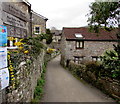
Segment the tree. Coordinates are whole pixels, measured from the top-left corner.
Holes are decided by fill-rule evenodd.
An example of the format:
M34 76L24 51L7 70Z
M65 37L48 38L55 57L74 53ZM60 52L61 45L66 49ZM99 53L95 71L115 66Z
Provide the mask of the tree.
M94 30L95 32L99 32L99 28L103 28L107 30L107 31L111 31L112 29L117 27L118 29L118 33L116 34L118 39L118 44L116 47L114 44L114 51L106 52L106 54L102 57L104 69L104 73L108 73L108 76L111 76L112 74L112 78L116 78L119 79L120 71L120 19L119 21L120 17L120 11L119 4L120 6L119 2L95 2L90 5L91 12L90 10L90 17L88 19L89 25L91 30Z
M51 34L50 29L46 29L46 43L49 44L52 42L52 32Z
M119 60L120 58L120 7L119 9L120 2L95 2L91 4L90 7L91 10L89 16L88 20L89 24L88 25L90 26L90 30L94 30L95 32L99 32L99 28L103 28L107 30L108 31L110 31L115 28L118 28L118 33L116 34L118 39L118 46L114 48L116 49L114 50L117 50L119 54Z
M119 14L120 16L119 11L120 11L119 7L119 3L117 2L95 2L91 4L90 7L91 10L89 15L90 17L88 19L89 24L88 24L92 30L95 30L95 32L99 32L99 28L103 27L107 30L109 31L114 28L117 27L119 27L120 26L119 21Z
M52 38L53 36L50 30L51 29L46 29L46 34L42 34L44 33L40 34L40 40L46 39L46 43L49 44L52 42Z

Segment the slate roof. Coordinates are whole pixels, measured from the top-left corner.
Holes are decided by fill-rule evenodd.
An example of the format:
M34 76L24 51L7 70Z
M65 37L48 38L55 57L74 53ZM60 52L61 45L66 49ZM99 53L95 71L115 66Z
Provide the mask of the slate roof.
M78 39L75 37L75 33L78 33L82 35L84 40L117 40L117 38L116 34L118 31L118 29L113 30L110 32L107 31L103 29L102 30L101 28L99 33L94 33L89 31L89 28L85 27L75 28L65 28L64 26L62 33L63 34L64 34L67 40Z
M42 18L47 21L49 19L39 14L32 10L31 9L31 13L36 15Z

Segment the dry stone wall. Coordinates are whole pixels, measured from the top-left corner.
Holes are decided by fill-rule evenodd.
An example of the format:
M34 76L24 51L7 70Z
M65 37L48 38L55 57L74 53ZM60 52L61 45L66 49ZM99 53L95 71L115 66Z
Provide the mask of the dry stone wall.
M42 70L43 64L44 66L44 60L45 52L43 49L41 53L37 58L36 60L35 58L31 60L31 57L29 56L25 57L27 56L23 57L26 59L22 61L21 61L19 65L18 64L17 69L14 69L17 71L15 75L15 88L12 88L11 84L7 89L6 96L6 102L30 102L33 97L34 93L34 90L37 83L37 79L40 77Z
M78 77L82 79L83 79L89 83L90 83L94 86L98 88L107 94L111 96L117 100L118 101L120 101L120 80L112 79L108 77L102 77L102 76L100 77L99 75L99 77L95 74L96 73L89 70L87 70L86 66L81 64L77 64L72 61L70 61L68 68L69 72L70 71Z

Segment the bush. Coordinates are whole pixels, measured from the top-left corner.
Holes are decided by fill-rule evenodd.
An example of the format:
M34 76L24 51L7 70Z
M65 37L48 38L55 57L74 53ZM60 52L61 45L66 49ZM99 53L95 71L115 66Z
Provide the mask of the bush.
M117 52L114 50L110 50L108 51L107 51L103 54L105 55L101 57L102 59L102 63L104 67L104 70L102 70L102 75L105 76L116 79L118 79L119 81L120 77L120 61L119 57L118 52Z
M43 88L39 87L41 86L36 86L34 92L34 96L35 98L38 97L40 98L41 93L43 93Z
M37 81L37 86L44 86L45 80L42 79L40 80Z
M100 77L100 73L103 68L103 67L99 62L93 61L89 61L91 62L86 63L86 70L91 72L94 73L95 73L96 77Z
M39 41L41 41L41 37L39 36L35 36L37 37L31 37L27 39L24 39L21 41L25 43L24 48L27 50L29 50L30 54L36 58L40 53L42 48L43 49L46 47Z
M71 61L70 60L69 69L68 67L69 71L71 71L74 75L78 75L76 76L80 77L82 72L80 71L85 70L85 66L80 64L77 64Z

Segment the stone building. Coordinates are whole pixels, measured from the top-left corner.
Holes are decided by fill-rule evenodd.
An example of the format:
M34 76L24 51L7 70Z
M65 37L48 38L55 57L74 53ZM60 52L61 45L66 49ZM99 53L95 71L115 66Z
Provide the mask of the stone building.
M68 60L73 60L78 63L79 63L83 60L93 60L95 61L100 60L99 56L100 56L108 49L113 49L113 44L117 44L117 36L116 38L117 29L113 31L109 32L108 32L103 29L101 29L99 33L91 33L87 27L82 27L78 28L63 28L62 34L61 45L61 54L62 52L61 56L62 61L64 61L65 66L67 61L68 63Z
M32 15L32 35L34 36L38 34L43 34L41 33L45 34L46 32L46 23L48 19L45 17L33 11L31 11Z
M52 41L52 45L51 43L52 47L53 48L54 48L58 50L60 49L61 34L63 32L60 30L51 30L52 36L53 34Z
M31 4L24 0L1 0L4 2L0 2L0 25L2 25L7 26L8 36L8 37L12 37L20 39L21 38L25 38L31 36ZM14 47L14 42L18 41L17 40L15 41L8 41L8 46L12 47L13 45Z
M31 4L24 0L0 0L0 25L1 25L7 26L8 37L13 37L18 39L22 38L26 38L27 37L31 34L30 22L31 12L30 14L31 8ZM6 89L4 89L0 91L0 104L1 104L1 103L6 101ZM12 47L14 46L14 42L18 41L16 40L14 41L8 41L9 46Z

